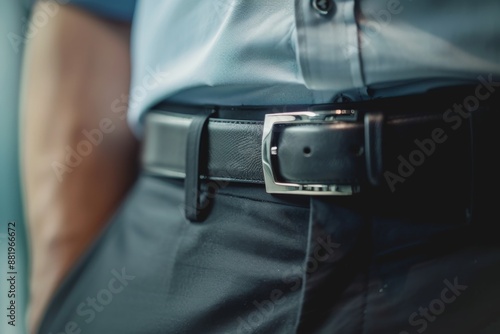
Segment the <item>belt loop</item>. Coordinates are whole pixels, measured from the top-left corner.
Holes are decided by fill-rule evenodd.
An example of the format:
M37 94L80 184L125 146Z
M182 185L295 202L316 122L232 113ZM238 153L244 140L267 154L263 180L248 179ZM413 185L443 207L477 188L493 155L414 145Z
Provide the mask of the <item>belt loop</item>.
M200 184L201 166L207 161L207 151L204 146L206 143L204 136L209 118L216 112L215 109L205 110L198 114L194 114L189 128L187 140L186 165L186 175L184 184L185 190L185 217L192 222L198 222L204 219L208 210L210 205L208 198L202 198L200 188Z
M365 152L367 172L368 179L372 185L377 186L381 184L383 169L383 138L384 116L382 112L378 112L374 113L366 113L364 118L365 142Z

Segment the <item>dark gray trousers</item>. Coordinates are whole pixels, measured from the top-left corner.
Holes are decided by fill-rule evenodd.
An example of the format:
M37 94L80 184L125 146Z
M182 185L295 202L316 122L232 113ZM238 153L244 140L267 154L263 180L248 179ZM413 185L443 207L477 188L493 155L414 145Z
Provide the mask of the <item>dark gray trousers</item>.
M44 318L39 333L144 334L169 333L268 333L272 334L313 333L349 334L406 333L500 333L500 248L496 238L488 228L465 224L464 212L444 198L438 206L434 195L419 201L399 201L398 196L386 198L375 195L344 198L314 198L268 195L262 186L221 184L207 219L199 224L184 220L184 192L182 182L142 175L100 237L67 277L54 297Z

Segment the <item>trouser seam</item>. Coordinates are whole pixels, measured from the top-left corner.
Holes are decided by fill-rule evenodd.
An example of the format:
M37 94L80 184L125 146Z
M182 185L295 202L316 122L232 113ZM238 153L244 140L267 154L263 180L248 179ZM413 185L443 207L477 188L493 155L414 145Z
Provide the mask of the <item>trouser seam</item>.
M305 269L302 275L302 279L301 290L299 300L299 306L296 320L294 328L294 333L297 333L301 321L304 304L305 297L307 284L307 273ZM310 255L311 250L312 228L314 221L313 216L312 199L311 197L309 203L309 207L310 213L309 211L308 232L308 236L305 255L304 260L304 264L303 268L307 268L307 262Z
M366 334L366 319L368 302L369 286L370 276L370 272L372 261L372 257L368 255L370 254L369 250L365 249L367 258L366 265L366 269L364 281L363 302L361 308L360 334ZM367 229L366 233L366 237L367 247L371 247L372 234L371 236L372 231L371 227L373 222L372 219L369 219L369 223L364 227ZM365 221L368 221L366 218Z

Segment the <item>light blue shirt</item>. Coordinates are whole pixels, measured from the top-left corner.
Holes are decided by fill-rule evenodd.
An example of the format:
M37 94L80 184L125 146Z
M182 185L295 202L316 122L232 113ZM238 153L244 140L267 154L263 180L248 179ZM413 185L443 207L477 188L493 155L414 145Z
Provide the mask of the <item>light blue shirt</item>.
M104 16L113 13L112 7L116 7L116 16L123 19L133 18L132 49L132 80L130 93L128 121L137 136L142 137L142 117L149 107L162 100L169 100L173 102L230 105L306 104L331 102L341 93L355 100L422 92L431 88L447 85L467 83L479 83L480 78L494 81L500 79L500 0L361 0L337 0L331 2L331 8L326 15L320 13L311 0L167 0L137 0L134 11L124 12L124 7L134 8L129 1L105 1L75 0L76 3L92 3L89 8L96 11L102 2ZM119 110L125 98L113 104L113 109ZM318 5L328 5L328 0L315 0Z

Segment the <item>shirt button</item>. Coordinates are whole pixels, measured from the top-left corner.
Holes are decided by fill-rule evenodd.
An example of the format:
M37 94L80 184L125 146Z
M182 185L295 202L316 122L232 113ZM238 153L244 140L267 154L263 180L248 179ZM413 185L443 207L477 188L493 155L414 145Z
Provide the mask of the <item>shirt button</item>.
M333 8L333 0L312 0L312 7L319 13L323 15L325 15L329 13Z

